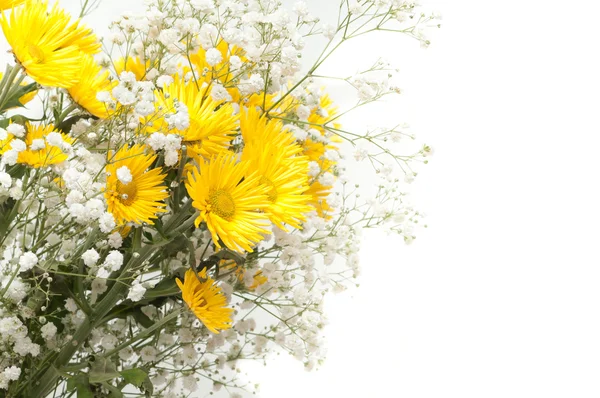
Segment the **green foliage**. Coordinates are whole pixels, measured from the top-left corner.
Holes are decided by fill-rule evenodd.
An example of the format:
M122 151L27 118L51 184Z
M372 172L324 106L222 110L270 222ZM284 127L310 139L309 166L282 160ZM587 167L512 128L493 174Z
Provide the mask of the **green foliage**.
M94 394L92 391L87 374L80 373L67 379L67 391L77 391L77 398L94 398Z
M97 357L95 361L92 363L91 368L89 374L89 379L90 383L100 383L108 381L120 376L119 371L118 373L115 366L108 358Z
M144 381L148 376L144 370L137 368L132 369L127 369L120 372L121 375L125 381L137 387L141 387Z

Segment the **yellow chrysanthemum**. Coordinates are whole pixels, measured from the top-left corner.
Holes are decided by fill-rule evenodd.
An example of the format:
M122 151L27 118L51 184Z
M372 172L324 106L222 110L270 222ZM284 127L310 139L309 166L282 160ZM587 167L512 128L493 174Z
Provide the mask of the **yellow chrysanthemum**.
M3 14L0 22L5 36L12 49L13 53L28 75L42 85L66 88L73 86L79 79L78 73L80 66L82 53L90 54L97 53L100 49L100 44L91 30L79 25L79 20L71 24L69 16L55 4L49 12L47 1L37 0L28 0L24 6L13 9L9 17Z
M233 312L232 308L227 307L227 300L221 288L216 284L214 280L207 275L205 270L200 271L197 276L192 269L188 269L185 274L183 284L178 277L176 282L182 292L182 297L188 306L200 321L212 332L218 334L220 330L225 330L231 328L231 316ZM202 280L198 280L198 275Z
M63 152L61 148L49 144L45 139L50 132L55 132L61 135L63 141L69 144L73 144L73 139L69 136L54 130L54 126L50 124L46 126L34 125L26 122L26 134L23 140L27 146L26 150L19 152L17 162L22 164L26 164L35 168L43 167L63 162L69 158L67 154ZM12 134L8 134L6 138L0 142L0 154L4 154L8 150L12 148L10 144L14 137Z
M267 194L270 204L266 211L271 221L280 228L286 230L285 223L295 228L301 228L300 223L306 220L306 214L312 209L308 204L312 197L303 193L308 189L308 159L303 156L286 157L284 153L296 150L294 149L286 150L285 148L277 147L269 143L264 143L260 145L246 145L242 154L242 158L250 163L249 170L257 172L260 177L259 183L268 186Z
M44 140L49 133L56 132L52 124L45 126L38 126L27 123L26 126L27 134L26 132L25 142L28 149L19 153L17 162L27 164L35 168L43 167L48 165L60 163L68 159L68 155L62 151L59 147L51 145L45 142L44 147L40 149L33 150L30 148L36 139L39 140ZM58 132L62 137L63 141L69 144L73 144L73 139L68 135Z
M230 271L235 271L235 276L240 283L244 283L245 273L245 269L234 261L221 260L222 261L219 267L221 272ZM268 278L263 275L262 270L259 270L254 273L253 280L253 284L247 288L252 291L254 290L268 281Z
M251 107L246 110L240 110L240 128L243 139L245 145L262 145L265 143L269 143L283 152L283 156L289 158L302 152L302 148L296 144L296 140L293 134L287 131L283 131L282 123L278 121L269 121L267 117L260 112L256 107Z
M333 209L327 201L327 199L331 192L332 186L326 186L322 185L319 181L315 180L310 184L309 188L305 193L306 195L310 195L312 199L308 202L315 210L320 217L326 219L331 219L332 215Z
M308 122L312 124L314 128L324 134L324 129L320 127L328 123L337 116L338 112L338 107L334 103L332 99L327 94L323 94L319 100L319 106L313 109L310 114L308 118ZM340 128L340 123L333 123L332 127L336 128Z
M206 51L201 46L197 52L190 55L190 60L192 64L195 68L199 75L196 77L200 80L208 82L211 80L211 74L206 74L202 72L213 69L218 70L224 67L229 66L227 64L229 60L229 44L222 39L215 48L221 53L222 58L221 62L213 66L209 65L206 59ZM232 52L235 53L234 49L237 47L233 47ZM226 76L228 69L224 73Z
M131 147L123 147L112 157L106 167L107 177L105 195L108 206L108 211L112 214L119 225L129 222L140 224L144 222L153 224L152 219L157 218L156 213L166 212L163 200L169 196L164 182L165 176L160 168L149 169L157 155L145 154L145 147L141 145L135 145ZM131 176L131 181L127 183L122 182L119 178L117 173L123 166L127 168Z
M222 59L218 64L211 66L206 60L206 51L200 46L198 51L190 55L190 61L195 70L195 76L199 84L205 83L210 84L214 79L225 87L232 98L232 102L240 102L241 96L240 92L233 80L239 78L239 72L231 71L230 64L230 58L235 55L239 57L242 62L246 61L243 50L239 47L235 46L231 46L225 41L221 39L215 48L221 53ZM184 67L185 72L191 71L189 67Z
M148 60L144 62L138 57L127 57L126 59L122 57L115 62L115 69L118 76L124 71L126 71L134 73L136 77L136 80L140 81L144 80L146 74L151 68L150 61Z
M326 150L338 150L335 144L341 142L340 137L325 130L324 126L332 121L337 114L338 110L329 95L325 94L320 97L319 106L311 111L308 121L314 129L320 132L322 136L329 134L328 140L331 142L327 144L307 138L302 144L303 148L303 154L318 164L322 174L326 172L332 173L336 166L336 162L325 157ZM322 185L316 178L310 182L310 187L307 193L313 197L310 203L315 209L320 217L328 219L332 217L330 213L334 210L327 202L327 198L330 194L333 187ZM335 129L340 129L339 123L333 123L332 127Z
M27 0L0 0L0 11L2 11L10 8L15 7L19 5L24 3Z
M80 79L78 83L68 89L71 98L79 105L84 108L90 113L95 116L103 119L109 117L109 109L107 109L106 104L97 100L97 93L103 91L110 91L119 83L115 80L110 80L108 71L102 71L102 67L96 63L92 56L86 55L82 58L81 68L79 73Z
M248 174L248 162L237 162L234 153L225 153L212 158L210 161L201 160L199 169L195 168L187 175L186 188L193 201L193 206L201 212L196 220L196 228L201 222L205 222L217 247L221 247L221 242L229 249L240 252L246 251L253 252L252 246L263 239L263 235L271 232L266 229L269 224L266 214L260 211L270 205L267 196L267 187L258 183L259 177L256 173Z
M156 114L148 117L143 121L146 123L145 132L150 133L157 131L165 132L169 131L168 125L163 116L167 113L175 112L175 102L183 103L187 108L190 121L189 127L183 131L177 130L171 131L183 137L182 144L187 146L188 154L194 157L208 157L226 151L229 147L237 128L238 117L234 115L232 104L224 104L214 101L205 89L199 89L193 81L186 83L182 78L175 76L173 83L161 90L156 90Z
M246 98L241 100L240 106L244 106L248 108L259 108L263 112L270 108L275 102L278 94L267 94L263 92L259 93L255 93Z
M24 106L25 105L29 102L37 95L38 91L39 90L34 90L23 95L19 98L19 102ZM19 84L21 85L19 86L26 86L32 83L31 79L27 78ZM4 73L0 71L0 81L3 79Z

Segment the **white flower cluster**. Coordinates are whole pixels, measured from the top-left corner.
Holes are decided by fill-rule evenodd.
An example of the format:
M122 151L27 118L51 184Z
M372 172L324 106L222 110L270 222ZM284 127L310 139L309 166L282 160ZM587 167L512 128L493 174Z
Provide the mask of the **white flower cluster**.
M33 343L28 334L28 329L18 317L4 315L0 312L1 317L0 320L0 343L3 347L3 359L0 364L0 389L6 389L9 382L19 379L21 369L21 364L24 358L29 355L36 358L40 353L40 345Z

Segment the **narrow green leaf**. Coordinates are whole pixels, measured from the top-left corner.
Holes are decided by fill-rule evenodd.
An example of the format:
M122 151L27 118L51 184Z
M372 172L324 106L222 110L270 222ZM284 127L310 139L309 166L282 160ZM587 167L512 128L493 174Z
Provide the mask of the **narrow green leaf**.
M127 369L120 372L120 373L124 380L133 385L137 387L141 387L144 381L148 376L144 370L137 368L132 369Z
M90 383L100 383L111 380L115 378L120 376L115 367L113 363L109 360L105 358L97 357L95 361L92 363L91 368L89 374L89 379Z
M81 374L81 373L67 379L67 391L72 391L77 390L77 398L94 398L94 395L90 387L88 377L86 374Z
M164 279L158 283L154 288L148 289L144 295L144 299L151 299L155 298L162 297L172 296L180 293L180 290L175 281L175 279Z
M110 392L108 396L110 398L123 398L124 396L121 390L120 390L116 387L108 383L104 382L102 384L105 388L109 390Z

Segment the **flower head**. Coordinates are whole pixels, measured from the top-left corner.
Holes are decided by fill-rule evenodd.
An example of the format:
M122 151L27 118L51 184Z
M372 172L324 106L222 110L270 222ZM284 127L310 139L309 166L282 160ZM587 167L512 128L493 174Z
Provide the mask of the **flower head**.
M114 217L117 224L121 225L127 222L131 222L139 224L143 222L153 224L152 219L157 218L156 214L164 211L166 206L163 201L168 195L164 182L165 176L159 168L149 169L157 155L145 154L145 147L141 145L135 145L131 147L124 146L116 152L106 167L107 177L105 195L108 206L108 210ZM124 166L128 169L131 179L129 183L124 183L119 179L117 171Z
M193 201L193 206L201 212L196 220L196 227L204 221L212 235L215 245L220 249L222 243L231 250L241 252L245 250L249 252L253 251L251 246L263 240L263 235L271 232L265 228L269 225L267 215L260 211L270 205L267 195L268 188L259 183L260 176L255 173L248 173L248 162L236 162L235 154L225 153L213 158L209 161L203 159L199 168L195 168L187 174L186 188Z
M80 79L78 83L67 90L74 101L93 115L102 118L106 118L110 115L108 109L105 103L101 102L97 99L97 93L103 91L109 91L118 84L118 80L109 80L109 71L102 71L101 66L96 63L93 57L89 55L82 56L81 68L79 72Z
M304 193L308 188L308 159L304 156L285 157L285 153L296 150L273 146L269 143L263 143L259 145L249 145L244 148L242 159L250 162L249 171L255 171L260 176L259 183L264 185L268 188L267 195L270 205L266 210L271 221L280 228L285 230L284 223L296 228L300 228L300 222L306 220L305 216L312 208L307 204L312 198Z
M147 73L151 68L150 61L148 60L144 62L138 57L128 57L126 58L122 57L115 62L115 69L118 76L125 71L134 73L137 81L143 81Z
M240 128L244 143L244 145L256 145L261 146L265 143L269 143L280 150L285 157L289 158L302 152L302 148L296 144L296 140L292 133L283 130L281 122L269 121L256 107L252 106L241 112L240 121Z
M48 2L41 0L27 0L24 6L12 9L10 16L2 15L0 22L5 36L18 62L22 65L29 76L42 85L66 88L73 86L79 79L78 74L82 53L91 54L97 53L100 49L100 44L91 30L79 25L78 21L71 23L69 15L56 4L48 12Z
M24 139L26 145L26 149L18 153L17 163L25 164L35 168L38 168L60 163L67 160L68 156L58 144L62 142L68 145L73 144L73 139L66 134L55 131L53 123L45 126L39 125L34 125L28 122L26 125L26 133ZM0 142L0 154L3 154L10 149L14 138L13 134L8 134L6 138ZM56 140L48 139L49 135Z
M192 269L188 269L185 274L183 284L178 277L176 282L182 292L182 298L200 321L212 332L218 334L219 330L223 330L231 328L231 316L233 309L227 307L227 300L220 287L216 285L214 280L207 275L205 269L199 272L197 277ZM199 280L198 276L203 280Z
M189 128L176 132L183 137L182 145L186 145L189 153L196 157L200 156L207 157L218 154L228 149L235 133L238 118L234 114L232 104L224 104L214 101L205 89L199 89L194 81L186 83L181 77L175 77L173 82L163 89L155 91L157 114L149 116L152 126L146 129L149 133L160 131L164 132L170 130L167 122L164 117L165 112L173 112L176 102L186 105L189 116Z

